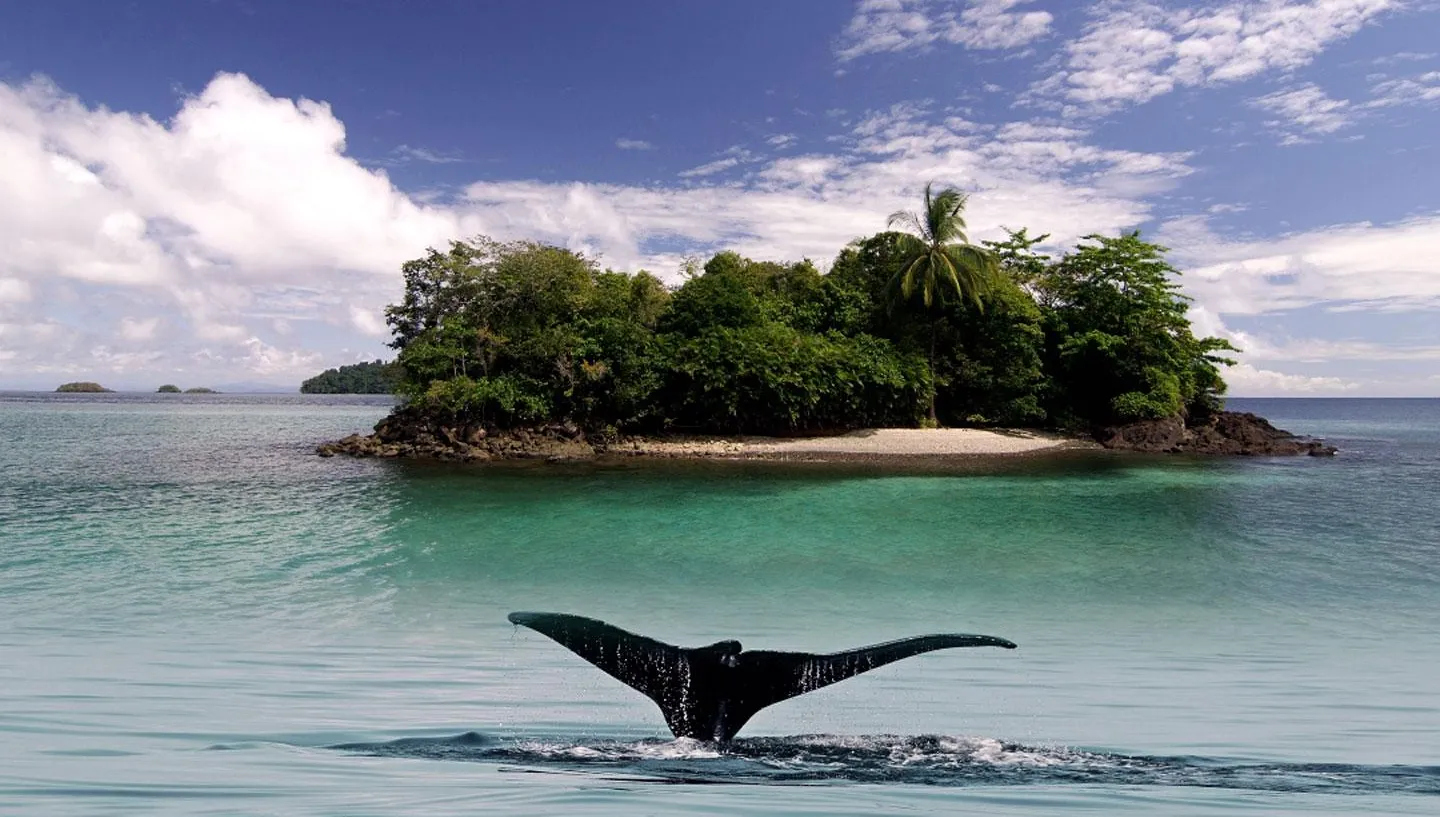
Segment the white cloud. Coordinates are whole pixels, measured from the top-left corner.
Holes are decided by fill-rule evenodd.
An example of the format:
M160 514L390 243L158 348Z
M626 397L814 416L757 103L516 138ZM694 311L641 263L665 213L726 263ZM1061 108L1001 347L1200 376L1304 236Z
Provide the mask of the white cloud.
M98 374L112 370L165 372L165 379L295 378L342 361L315 345L316 331L278 333L273 326L321 325L332 337L380 351L382 306L399 295L399 264L449 240L479 233L549 241L598 255L611 267L673 275L683 253L725 247L763 259L811 258L825 265L848 240L883 229L886 214L912 206L925 181L959 185L972 193L968 215L971 239L999 238L1003 227L1030 226L1066 246L1085 234L1130 228L1152 217L1144 197L1190 174L1189 154L1124 151L1097 146L1088 130L1046 122L978 123L910 103L867 114L825 152L763 160L738 146L719 155L726 168L752 163L743 180L665 187L515 180L474 183L446 203L422 205L344 153L343 127L322 103L276 99L242 76L222 75L166 125L131 114L88 108L51 86L0 87L0 169L9 183L0 188L0 240L13 251L0 255L0 310L28 297L22 313L0 311L0 355L8 372ZM1438 217L1380 227L1357 225L1261 242L1224 241L1202 221L1171 220L1165 240L1183 257L1187 288L1217 313L1263 311L1333 299L1370 309L1440 304ZM97 318L72 321L75 304L84 304Z
M178 113L166 124L142 115L91 108L42 79L18 87L0 83L0 241L8 249L0 259L1 301L32 297L44 315L64 287L105 287L106 297L85 294L86 308L111 315L69 328L51 319L11 324L0 340L12 370L24 366L36 371L64 355L89 356L88 350L115 348L97 326L110 325L117 341L140 341L140 330L160 313L172 313L189 331L189 344L241 344L255 333L247 325L246 311L279 300L296 316L347 325L351 305L375 310L393 295L397 265L431 245L484 230L475 216L450 208L422 206L393 187L383 172L368 170L344 153L344 128L324 103L275 99L242 75L220 74L198 95L185 99ZM151 314L135 313L133 297L110 304L113 293L140 293ZM42 328L69 344L45 348L35 331ZM297 280L308 285L307 294L294 294Z
M934 0L862 0L836 45L836 56L842 63L870 53L895 52L925 47L937 43L956 44L975 49L1002 49L1023 46L1047 34L1053 21L1050 12L1016 9L1030 4L1034 0L970 0L959 13Z
M713 175L736 166L740 163L740 159L732 156L712 161L679 173L679 177L688 178L701 177Z
M1192 6L1168 7L1149 0L1111 0L1097 4L1081 36L1065 46L1060 69L1032 88L1028 100L1061 99L1072 112L1104 113L1127 105L1141 103L1183 87L1219 85L1241 81L1268 71L1287 71L1306 65L1331 44L1349 37L1383 13L1401 7L1399 0L1234 0L1198 8Z
M1377 58L1372 61L1375 65L1395 65L1410 62L1417 62L1428 61L1434 59L1440 55L1434 52L1398 52L1394 54Z
M1250 104L1275 114L1280 118L1264 122L1266 126L1280 135L1282 145L1302 144L1312 140L1310 134L1331 134L1354 123L1349 101L1332 99L1313 82L1291 89L1272 93L1250 100Z
M766 139L766 143L778 149L784 149L793 145L798 141L798 135L791 133L775 134Z
M1190 172L1183 154L1151 154L1103 149L1087 144L1085 132L1046 126L993 128L953 118L938 122L921 105L902 105L871 115L837 143L837 152L780 158L762 164L741 183L674 188L488 181L469 187L470 200L488 223L518 226L529 236L602 252L605 263L630 270L640 266L669 275L680 262L680 253L656 254L643 249L651 240L678 241L697 248L723 246L765 260L808 257L824 265L848 240L883 229L886 214L913 205L925 181L959 184L973 193L968 215L972 239L1002 237L1002 226L1042 226L1062 243L1093 231L1112 231L1144 221L1150 210L1126 188L1161 188Z
M0 278L0 305L28 302L32 296L32 291L28 282L17 278Z
M1244 362L1226 368L1223 374L1230 395L1250 397L1278 397L1300 395L1344 394L1359 389L1359 383L1337 377L1293 375L1265 369L1260 369Z
M434 164L445 164L465 161L458 153L444 153L424 148L414 147L401 143L393 152L403 161L416 161Z
M1371 88L1372 100L1368 103L1368 107L1392 107L1408 105L1423 105L1440 103L1440 71L1431 71L1411 77L1387 79L1378 82Z
M642 151L651 150L655 147L650 142L643 140L624 137L621 137L616 140L616 147L625 150L638 150Z
M350 315L352 325L362 333L371 337L388 338L390 334L390 330L384 319L374 311L357 306L351 306Z
M246 350L241 360L244 370L262 377L281 377L293 380L313 375L322 365L323 356L316 353L309 353L293 350L283 350L265 343L258 338L252 337L245 340L241 345Z
M122 339L133 342L150 340L155 337L160 321L158 316L145 319L132 318L127 316L121 319L119 327L119 334Z
M1184 287L1206 307L1216 313L1257 315L1318 305L1356 311L1440 310L1440 212L1383 225L1360 223L1334 226L1272 238L1245 240L1227 239L1211 231L1204 217L1186 217L1165 222L1159 231L1158 242L1173 248L1173 256L1185 272Z

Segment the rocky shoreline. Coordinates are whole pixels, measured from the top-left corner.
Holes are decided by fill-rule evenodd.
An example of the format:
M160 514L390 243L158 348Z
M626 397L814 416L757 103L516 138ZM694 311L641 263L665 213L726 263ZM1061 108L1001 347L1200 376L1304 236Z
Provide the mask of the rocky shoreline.
M1246 412L1220 412L1201 422L1187 424L1181 417L1174 417L1136 423L1102 430L1096 437L1104 448L1145 452L1211 455L1267 456L1334 456L1336 448L1316 439L1298 436L1275 427L1265 418Z
M1258 456L1333 455L1337 449L1320 441L1293 435L1250 413L1224 412L1192 425L1177 417L1103 429L1092 439L1026 430L938 429L875 429L834 436L790 439L674 435L663 437L614 436L603 439L589 438L574 424L552 424L537 428L500 431L481 425L445 425L419 412L402 409L384 418L370 435L354 434L340 440L319 445L315 452L322 457L414 458L453 462L482 462L505 460L579 461L605 456L687 459L767 459L846 462L884 459L1000 457L1088 448L1164 453Z

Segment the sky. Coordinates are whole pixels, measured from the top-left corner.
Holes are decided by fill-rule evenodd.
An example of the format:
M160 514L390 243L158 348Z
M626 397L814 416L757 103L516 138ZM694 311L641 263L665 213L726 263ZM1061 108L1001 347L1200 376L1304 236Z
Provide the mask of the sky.
M1440 0L812 0L468 2L201 0L0 0L0 389L46 389L80 378L123 389L235 384L289 389L324 368L391 355L382 309L402 296L401 263L454 240L482 235L548 241L591 254L612 270L648 270L674 283L684 257L730 248L755 259L830 262L848 241L883 230L890 212L914 208L927 181L969 191L969 239L1002 239L1007 228L1048 235L1045 251L1058 254L1090 234L1135 230L1170 249L1198 333L1225 336L1244 350L1225 376L1236 396L1440 396Z

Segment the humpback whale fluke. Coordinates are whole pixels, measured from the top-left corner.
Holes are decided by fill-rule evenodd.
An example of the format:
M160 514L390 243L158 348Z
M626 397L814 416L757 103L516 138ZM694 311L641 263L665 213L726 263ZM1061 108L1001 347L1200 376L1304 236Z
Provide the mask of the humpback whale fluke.
M905 658L935 650L964 647L995 646L1013 650L1017 645L1005 639L986 635L940 634L913 637L831 654L743 650L739 641L728 640L697 648L678 647L629 632L599 620L564 613L514 612L507 619L548 636L616 679L646 695L659 706L673 735L707 741L729 741L753 715L763 708Z

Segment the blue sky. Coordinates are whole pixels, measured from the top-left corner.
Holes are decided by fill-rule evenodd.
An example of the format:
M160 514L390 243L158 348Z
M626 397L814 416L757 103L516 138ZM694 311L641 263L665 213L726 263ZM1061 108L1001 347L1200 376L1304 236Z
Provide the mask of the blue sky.
M289 3L233 0L99 3L5 3L0 55L0 388L50 388L67 379L94 379L119 388L246 383L291 386L323 368L386 354L382 307L400 296L399 264L451 239L483 234L551 241L595 254L614 269L647 269L673 281L683 256L728 247L757 258L830 260L849 239L877 231L931 179L970 190L971 239L998 238L1006 226L1050 234L1056 252L1088 233L1137 229L1172 248L1200 331L1227 336L1246 350L1228 376L1235 395L1440 395L1440 5L1431 0L1222 0L1213 3L1020 0L817 0L813 2Z

